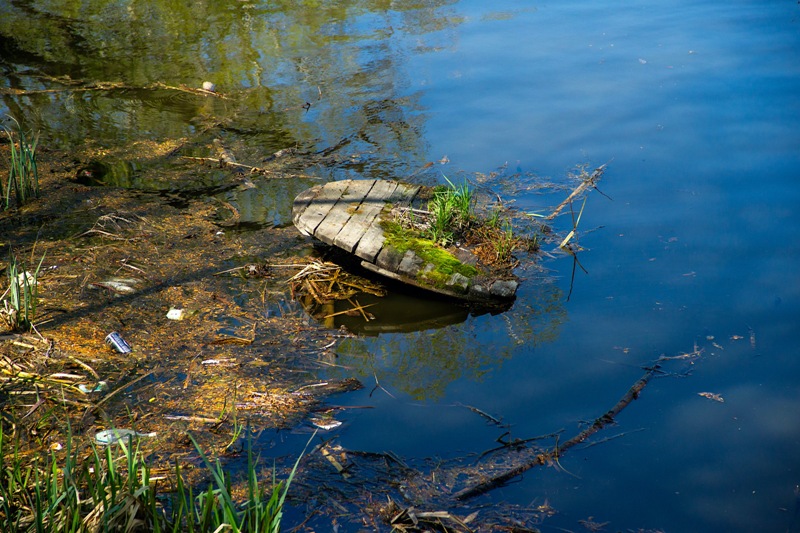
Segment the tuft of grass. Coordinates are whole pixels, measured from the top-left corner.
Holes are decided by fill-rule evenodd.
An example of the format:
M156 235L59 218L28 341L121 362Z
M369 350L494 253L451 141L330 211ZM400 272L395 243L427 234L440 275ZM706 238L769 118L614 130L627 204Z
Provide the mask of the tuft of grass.
M505 263L511 260L512 254L516 250L520 243L520 239L515 236L513 230L513 225L510 219L506 219L502 224L502 228L498 228L497 235L497 239L493 241L493 243L495 250L497 261L501 263Z
M428 235L431 240L444 246L449 245L454 239L468 228L473 218L474 203L472 193L466 183L456 187L445 175L449 187L438 187L434 190L433 197L428 204L428 210L430 214Z
M69 427L66 435L65 458L59 462L55 451L43 455L35 454L31 458L23 455L18 438L10 444L4 429L0 426L0 470L4 475L0 477L0 529L7 531L35 531L39 533L93 531L153 531L155 517L151 512L154 508L155 496L149 482L149 471L140 452L120 442L123 453L119 457L109 447L102 451L93 445L87 458L76 451Z
M276 482L274 467L271 484L265 485L259 482L256 473L259 458L253 456L252 443L248 440L247 490L248 498L241 506L235 504L231 496L231 486L230 481L218 459L213 462L204 454L193 437L189 435L206 468L212 476L212 481L207 490L195 497L189 487L188 492L181 478L179 469L176 465L176 477L178 481L177 500L173 513L173 524L184 524L189 532L215 531L222 527L234 532L250 532L279 533L283 511L283 506L300 461L314 437L316 432L311 437L295 463L285 482Z
M10 257L7 269L8 288L0 297L2 304L0 308L0 314L9 328L13 331L31 331L34 327L33 323L38 303L38 276L45 256L43 255L34 273L29 273L14 255Z
M231 498L231 483L218 460L211 462L191 438L212 478L209 488L196 495L192 487L185 484L179 465L175 467L176 478L170 506L161 503L170 499L158 494L143 453L134 442L132 436L102 448L92 442L88 454L78 452L68 426L64 458L59 459L55 451L45 454L23 452L18 438L9 441L8 435L0 423L0 531L33 531L40 533L99 531L211 532L218 531L278 533L288 491L301 459L314 436L309 440L287 479L281 483L276 481L275 468L270 483L260 482L256 474L258 461L248 443L247 486L248 501L239 504Z
M10 140L10 153L11 157L9 174L5 185L0 178L0 186L4 199L3 205L5 210L11 207L12 192L17 206L23 205L33 198L39 197L40 193L36 157L36 150L38 142L38 135L33 136L32 140L28 139L18 121L11 117L16 127L13 131L4 126L3 129Z
M501 224L501 218L502 208L498 207L495 207L488 216L485 221L485 226L492 228L499 228Z

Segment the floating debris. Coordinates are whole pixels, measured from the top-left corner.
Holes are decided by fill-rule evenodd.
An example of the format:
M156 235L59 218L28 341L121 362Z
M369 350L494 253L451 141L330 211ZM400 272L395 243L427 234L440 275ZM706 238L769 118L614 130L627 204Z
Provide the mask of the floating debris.
M347 458L345 450L339 445L331 445L329 442L319 446L318 448L322 456L346 479L352 476L346 471L347 467L342 465L339 459L343 462L346 462ZM339 458L336 457L338 454Z
M31 287L39 285L38 284L37 278L36 274L26 271L18 274L17 279L17 286L24 286L26 285Z
M214 365L231 366L237 364L237 360L234 358L215 358L213 359L208 359L201 361L201 365Z
M105 340L106 344L110 346L116 351L122 354L126 354L132 351L131 347L122 337L118 332L112 332L106 336Z
M308 264L299 272L289 279L289 283L294 300L299 298L312 315L320 315L320 318L329 319L340 314L361 315L367 323L375 317L365 311L369 305L361 305L353 298L359 293L366 293L381 297L386 296L386 290L380 285L364 278L348 273L335 263L316 260ZM347 300L352 306L349 310L337 312L332 312L331 303L337 300Z
M701 392L697 394L701 396L703 396L702 397L722 403L724 403L724 399L720 394L708 392Z
M138 437L154 437L158 434L155 432L147 432L143 433L128 429L116 429L103 430L95 433L95 440L98 444L105 445L109 445L114 444L129 438Z
M108 385L106 381L99 381L94 387L90 387L83 384L78 384L77 386L80 391L87 394L101 392L108 389Z
M315 427L327 431L338 428L342 425L342 422L332 418L328 418L312 417L309 422Z
M172 320L179 321L183 320L185 313L184 309L170 308L165 318Z
M91 287L104 288L118 294L130 294L136 291L135 285L139 284L141 280L134 278L112 278L110 279L98 282L94 282L90 284Z

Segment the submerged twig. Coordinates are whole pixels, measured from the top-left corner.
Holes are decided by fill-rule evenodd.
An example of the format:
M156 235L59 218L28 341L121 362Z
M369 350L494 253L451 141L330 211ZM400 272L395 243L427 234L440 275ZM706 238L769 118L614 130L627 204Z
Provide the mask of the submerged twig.
M484 411L473 406L459 403L457 403L458 406L466 408L484 418L489 422L500 427L509 427L505 424L501 420L489 414Z
M370 391L369 396L370 397L372 397L372 394L378 389L382 390L383 391L392 398L395 399L397 398L393 395L379 383L378 378L376 373L374 373L375 382L376 384L374 388Z
M377 304L372 304L362 305L358 305L355 307L341 311L332 313L324 316L323 318L330 318L341 315L346 314L351 314L354 312L358 312L362 315L364 319L368 321L370 320L369 316L365 314L363 310Z
M156 372L156 370L153 370L131 381L120 386L116 389L105 396L100 401L93 405L93 408L97 409L98 408L107 402L113 397L135 384L144 379L150 376Z
M78 86L73 81L73 85L61 88L56 88L25 90L14 88L4 87L0 88L0 94L26 95L39 94L69 92L108 91L117 90L154 90L158 89L178 91L203 96L211 96L222 99L228 99L225 95L217 92L208 90L201 88L194 88L183 85L175 86L168 85L161 82L156 82L151 84L140 86L131 85L119 82L96 82ZM66 83L63 79L47 77L49 80L61 83ZM79 81L81 84L86 82Z
M660 358L655 364L648 368L642 377L634 383L623 397L609 410L597 419L588 427L562 444L558 445L551 451L538 453L529 460L504 472L457 492L454 497L459 500L466 500L485 493L502 485L532 468L553 461L557 461L560 456L576 445L584 442L591 436L607 426L615 422L615 417L633 401L637 398L653 376L660 372Z
M590 188L596 188L596 184L602 176L607 165L604 164L597 168L575 188L571 194L555 208L553 212L544 219L547 220L553 220L565 207L571 203L573 199L585 191Z
M257 174L268 175L274 179L292 179L297 178L319 180L324 178L303 174L293 174L270 170L259 167L238 163L221 158L201 157L181 156L182 159L195 160L195 161L216 163L221 166L227 166L239 168L247 170L252 174Z

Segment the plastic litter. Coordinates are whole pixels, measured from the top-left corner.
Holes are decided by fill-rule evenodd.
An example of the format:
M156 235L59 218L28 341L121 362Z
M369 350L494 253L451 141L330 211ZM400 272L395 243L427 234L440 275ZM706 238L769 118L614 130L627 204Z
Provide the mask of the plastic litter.
M104 381L100 381L93 387L89 387L83 384L79 384L77 387L82 392L87 394L89 393L102 392L108 388L108 383Z
M154 437L158 434L155 432L143 433L128 429L115 428L113 429L99 431L95 435L95 440L98 444L105 445L114 444L132 437Z
M184 319L185 313L185 309L170 308L166 316L168 319L173 320L179 321Z

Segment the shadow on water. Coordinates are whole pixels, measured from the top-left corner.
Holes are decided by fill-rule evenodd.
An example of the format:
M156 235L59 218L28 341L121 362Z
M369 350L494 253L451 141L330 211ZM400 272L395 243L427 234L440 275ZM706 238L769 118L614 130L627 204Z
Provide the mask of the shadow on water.
M566 316L561 289L549 279L527 281L526 293L530 291L537 296L504 308L474 308L452 301L432 299L423 295L392 292L384 299L366 295L357 299L359 303L374 302L375 306L367 309L377 317L369 322L358 316L336 316L334 326L342 325L359 333L358 337L343 339L337 347L338 362L344 369L334 368L328 372L333 377L356 376L367 384L379 378L416 400L434 401L443 396L447 387L458 380L479 381L487 372L500 368L504 361L511 359L521 347L532 348L556 339Z
M376 336L382 333L396 333L432 330L464 322L470 314L470 310L462 304L432 298L421 295L404 294L395 290L382 297L366 294L358 296L358 303L366 308L370 319L366 320L358 313L349 312L347 302L339 301L333 302L331 313L342 313L332 317L332 322L325 321L326 326L336 328L343 327L357 335Z

